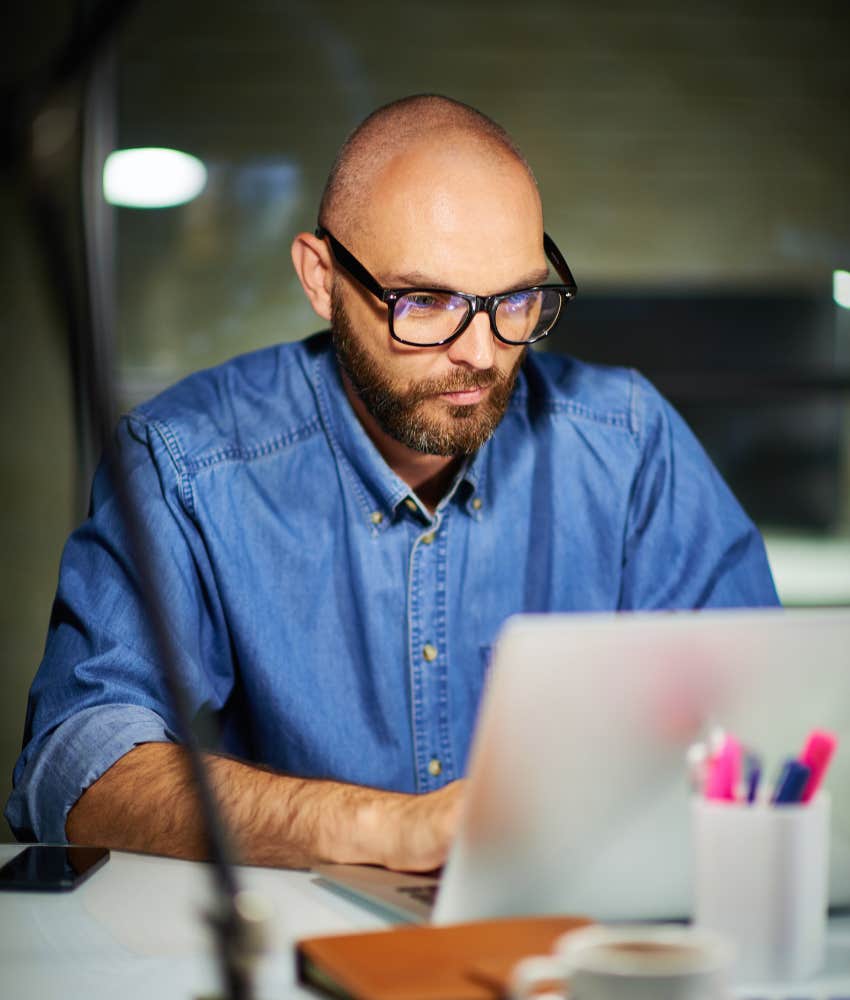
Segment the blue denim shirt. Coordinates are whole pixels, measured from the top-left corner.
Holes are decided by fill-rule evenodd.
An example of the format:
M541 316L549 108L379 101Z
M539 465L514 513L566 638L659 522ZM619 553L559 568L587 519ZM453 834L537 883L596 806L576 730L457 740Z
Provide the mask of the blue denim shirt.
M262 350L190 377L124 418L118 430L133 492L143 512L161 591L179 640L182 671L196 710L215 713L224 751L287 772L413 792L429 791L463 775L491 646L501 625L511 613L775 604L777 600L761 539L679 416L639 374L530 352L505 416L491 440L464 466L433 515L387 466L355 417L343 390L329 338L325 333L304 342ZM30 693L25 738L6 814L17 836L62 841L66 814L84 789L137 743L172 739L175 725L112 493L101 472L94 482L91 517L71 536L64 552L46 652Z

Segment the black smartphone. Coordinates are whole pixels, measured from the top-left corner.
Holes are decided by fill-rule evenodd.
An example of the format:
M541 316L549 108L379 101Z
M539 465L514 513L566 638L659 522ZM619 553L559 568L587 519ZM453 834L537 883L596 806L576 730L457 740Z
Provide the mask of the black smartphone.
M27 848L0 867L0 890L57 892L70 891L105 864L109 857L109 852L106 848L56 845L35 845Z

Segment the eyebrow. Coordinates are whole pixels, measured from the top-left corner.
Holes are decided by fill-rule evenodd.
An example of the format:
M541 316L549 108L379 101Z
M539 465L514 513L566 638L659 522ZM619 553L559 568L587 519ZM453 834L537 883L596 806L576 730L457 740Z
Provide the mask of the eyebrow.
M452 289L432 276L420 271L415 270L398 274L391 274L388 278L381 282L385 288L408 288L440 289L448 291L462 291L458 289ZM535 270L527 274L509 286L493 294L500 294L518 290L540 284L545 281L549 274L549 268Z

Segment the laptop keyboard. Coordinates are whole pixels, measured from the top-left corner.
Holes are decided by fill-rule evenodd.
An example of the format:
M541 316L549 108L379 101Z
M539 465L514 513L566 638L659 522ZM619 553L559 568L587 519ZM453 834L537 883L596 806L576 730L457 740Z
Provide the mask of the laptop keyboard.
M438 886L435 884L422 886L418 885L404 886L397 887L397 891L412 899L427 905L433 905L435 901Z

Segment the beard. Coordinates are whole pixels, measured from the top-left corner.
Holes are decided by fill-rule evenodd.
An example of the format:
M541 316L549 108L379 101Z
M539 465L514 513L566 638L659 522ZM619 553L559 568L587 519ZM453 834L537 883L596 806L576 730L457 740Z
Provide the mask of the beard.
M506 411L525 353L523 349L511 371L504 372L494 367L477 371L459 368L443 378L425 379L405 389L397 385L369 353L355 333L335 284L331 294L331 329L338 363L367 409L383 431L408 448L424 454L444 456L461 456L473 454L491 437ZM486 388L491 391L478 403L466 405L442 404L442 415L429 414L428 402L441 394Z

